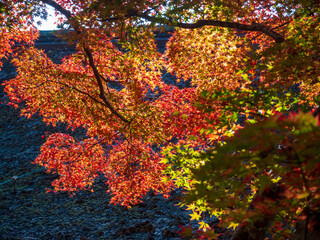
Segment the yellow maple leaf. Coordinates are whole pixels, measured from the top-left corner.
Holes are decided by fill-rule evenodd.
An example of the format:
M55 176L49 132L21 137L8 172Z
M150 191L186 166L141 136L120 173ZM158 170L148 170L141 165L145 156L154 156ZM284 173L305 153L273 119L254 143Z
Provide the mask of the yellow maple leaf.
M201 215L200 215L196 212L191 213L193 214L188 214L192 217L191 218L190 220L194 220L194 219L198 221L200 219Z
M203 221L199 222L200 227L199 228L199 229L203 229L204 232L206 232L206 230L210 229L210 226L206 223Z
M229 226L228 227L228 228L232 228L234 231L239 225L239 223L237 223L231 222Z

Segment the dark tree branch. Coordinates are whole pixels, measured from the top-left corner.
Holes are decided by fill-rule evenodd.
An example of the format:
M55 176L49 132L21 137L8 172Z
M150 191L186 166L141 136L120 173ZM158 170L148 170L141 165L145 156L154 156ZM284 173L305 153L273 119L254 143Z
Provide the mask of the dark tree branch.
M200 28L204 26L213 26L227 28L235 29L245 31L261 32L269 36L274 39L276 43L281 43L285 40L283 36L275 31L271 28L263 24L256 23L252 23L251 25L234 22L230 22L214 20L199 20L194 23L173 23L170 19L153 17L145 13L139 14L140 13L132 14L133 13L120 17L113 17L101 20L104 21L114 21L127 18L134 17L140 17L148 21L162 23L181 28L188 29L193 29Z
M139 16L149 21L153 21L157 20L161 22L168 23L172 25L180 28L189 29L193 29L200 28L204 26L213 26L227 28L235 29L245 31L250 31L261 32L269 36L275 40L275 42L280 43L284 41L284 37L280 34L276 32L271 28L263 24L254 23L250 25L238 23L236 22L230 22L214 20L198 20L197 22L193 23L174 23L170 22L170 20L162 18L155 18L146 14L142 14Z
M118 84L121 82L117 81L110 80L106 78L102 75L100 73L100 77L107 83L118 83Z
M244 31L250 31L261 32L269 36L274 39L278 43L284 42L284 37L280 34L276 32L271 28L263 24L254 23L250 25L234 22L230 22L214 20L199 20L194 23L173 23L169 20L164 18L156 18L149 15L145 13L139 14L136 10L120 18L137 17L143 18L149 21L156 21L170 24L174 26L187 29L191 29L200 28L204 26L212 26L228 28L236 29ZM70 20L72 16L71 12L65 9L54 1L52 0L41 0L42 2L47 4L53 7L64 15ZM104 21L111 21L121 19L116 17L112 18L104 19Z
M308 220L306 219L297 221L295 228L289 239L292 240L300 240L304 239L313 240L319 240L320 238L320 215L318 211L311 211L311 209L305 209L304 208L303 213L308 216ZM306 232L305 227L308 226L307 222L312 222L313 224L312 231L308 231L307 235Z
M87 45L86 42L83 47L84 51L86 54L89 60L89 64L93 72L98 84L100 93L100 97L103 101L106 107L116 116L126 123L130 122L116 110L108 99L105 92L100 73L99 73L97 68L94 62L93 55L90 49ZM53 0L41 0L42 2L51 6L58 11L64 15L77 33L80 34L82 33L80 27L75 24L72 24L72 13L68 10L64 8L59 4Z
M40 1L48 5L49 5L61 13L69 20L71 19L72 15L70 11L64 8L59 4L53 0L42 0Z
M86 46L83 47L83 48L87 55L89 60L89 64L91 67L93 71L95 77L98 83L100 92L100 97L112 113L122 120L123 121L127 123L129 123L129 121L123 116L118 112L117 112L107 98L103 85L100 73L99 73L97 68L95 65L94 61L93 56L90 49Z
M77 92L78 92L86 96L87 96L93 100L93 101L106 107L106 105L102 102L97 99L91 95L73 86L70 86L70 85L59 82L57 82L61 85L74 90Z
M290 21L286 21L288 22L285 22L281 24L276 27L270 29L274 30L281 27L286 25L290 23ZM261 33L257 35L250 40L253 40L257 38L263 34L264 33Z

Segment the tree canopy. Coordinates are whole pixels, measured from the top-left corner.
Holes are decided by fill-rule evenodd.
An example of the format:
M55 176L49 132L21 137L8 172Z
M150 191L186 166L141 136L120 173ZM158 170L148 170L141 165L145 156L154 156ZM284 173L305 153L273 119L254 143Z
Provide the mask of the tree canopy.
M167 196L174 187L182 187L185 191L184 204L193 211L192 219L199 220L201 230L194 237L214 239L218 236L204 218L205 212L220 217L222 226L237 228L232 239L264 239L269 235L274 239L308 239L318 239L320 226L319 152L320 52L320 5L318 1L244 0L192 0L180 1L144 0L138 1L97 0L0 0L0 58L11 58L17 69L17 77L5 82L5 90L13 106L24 103L20 115L30 117L36 113L43 117L43 121L54 126L59 122L63 122L73 129L83 127L88 137L79 142L63 132L49 135L34 163L45 166L49 172L55 172L60 176L52 184L54 191L74 191L90 188L97 176L104 174L113 203L129 207L140 202L143 195L152 190ZM59 36L76 45L76 52L66 57L57 65L44 52L33 46L39 34L33 21L37 17L47 18L46 5L52 6L60 18L58 23L65 29ZM171 35L164 52L160 52L155 41L155 32L169 31ZM178 81L189 81L190 85L183 88L164 83L163 73L174 75Z

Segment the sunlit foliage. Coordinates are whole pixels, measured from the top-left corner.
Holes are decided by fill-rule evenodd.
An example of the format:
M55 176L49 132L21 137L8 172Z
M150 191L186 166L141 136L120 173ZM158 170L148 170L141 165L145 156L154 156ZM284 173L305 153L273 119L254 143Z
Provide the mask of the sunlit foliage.
M47 124L65 123L72 129L84 127L88 138L78 142L70 136L61 133L49 135L36 162L61 177L53 182L54 191L75 191L79 189L89 189L99 174L104 174L109 190L113 195L111 202L129 207L140 202L143 195L152 190L167 196L174 187L182 187L187 195L182 203L193 211L191 218L199 221L202 232L197 234L199 238L216 238L217 236L203 217L205 212L218 216L224 226L238 229L233 239L241 239L248 234L253 239L264 239L268 230L275 238L284 239L292 233L292 228L303 223L305 237L319 224L313 216L319 214L319 117L320 11L318 1L284 1L270 0L206 1L198 0L176 1L150 0L146 1L90 0L2 0L0 7L0 57L11 57L19 75L4 84L11 105L16 107L23 101L22 115L28 117L39 113ZM60 36L76 46L76 52L64 58L60 64L55 63L43 52L32 45L39 34L33 24L34 16L46 17L45 3L52 6L60 17L59 24L70 30ZM172 33L164 52L159 51L155 39L156 32L166 31ZM166 84L162 78L165 72L176 76L177 80L191 82L186 88ZM184 236L192 234L189 228L185 228ZM266 226L257 228L259 222Z

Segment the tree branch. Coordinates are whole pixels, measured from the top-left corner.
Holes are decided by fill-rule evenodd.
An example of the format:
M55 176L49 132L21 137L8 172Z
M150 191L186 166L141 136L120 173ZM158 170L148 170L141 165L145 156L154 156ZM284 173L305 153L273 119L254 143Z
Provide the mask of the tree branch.
M69 20L71 19L72 15L70 11L64 8L59 4L53 0L42 0L40 1L48 5L49 5L61 13Z
M243 24L235 22L230 22L214 20L198 20L197 22L193 23L173 23L169 20L164 18L155 18L146 14L141 14L140 17L145 19L149 21L153 21L157 20L161 22L168 23L172 25L180 28L189 29L193 29L200 28L204 26L213 26L226 28L237 29L237 30L250 31L261 32L269 36L275 40L275 42L280 43L284 41L284 37L280 34L276 32L271 28L263 24L253 23L251 25Z
M269 36L275 40L275 42L280 43L284 41L284 37L280 34L276 32L271 28L263 24L256 23L252 23L251 25L234 22L221 21L208 19L209 20L199 20L193 23L173 23L170 19L153 17L149 15L146 12L141 14L137 12L133 12L135 13L128 14L122 17L114 17L101 20L104 21L114 21L126 18L135 17L140 17L146 20L153 22L162 23L181 28L188 29L193 29L200 28L204 26L213 26L227 28L235 29L245 31L261 32Z
M93 101L106 107L106 105L102 102L95 98L91 95L73 86L70 86L70 85L59 82L57 83L68 88L75 90L75 91L80 93L86 96L87 96L93 100Z
M123 121L123 122L128 123L130 122L116 110L114 108L111 103L106 96L102 81L101 76L94 62L93 56L91 51L89 47L87 46L87 42L83 47L83 49L87 56L89 60L89 64L93 72L98 84L100 93L100 97L103 101L105 105L112 113ZM72 17L72 13L53 0L39 0L42 2L51 6L62 14L67 18L69 22L77 33L80 34L82 33L80 27L74 24L70 21Z
M122 120L123 121L127 123L129 123L129 121L123 116L118 112L117 112L107 98L106 94L105 93L102 81L101 76L96 67L94 63L93 55L92 54L90 49L86 46L83 47L83 48L87 55L89 60L89 64L93 71L95 77L99 86L100 93L100 97L112 113Z
M174 23L167 19L163 18L156 18L149 15L145 13L139 14L138 12L134 12L124 16L124 18L133 17L137 16L145 19L149 21L154 21L166 23L180 28L191 29L200 28L204 26L212 26L228 28L236 29L244 31L250 31L261 32L269 36L275 40L275 42L280 43L284 41L284 37L280 34L276 32L271 28L263 24L254 23L250 25L234 22L230 22L214 20L199 20L194 23ZM72 16L71 12L65 9L54 1L52 0L41 0L42 2L47 4L53 7L64 15L70 20L71 16ZM120 18L110 18L108 19L104 19L104 21L118 20Z
M281 27L286 25L290 23L290 21L286 21L288 22L285 22L281 24L276 27L270 29L274 30ZM253 40L257 38L263 34L264 33L261 33L257 35L250 40Z

